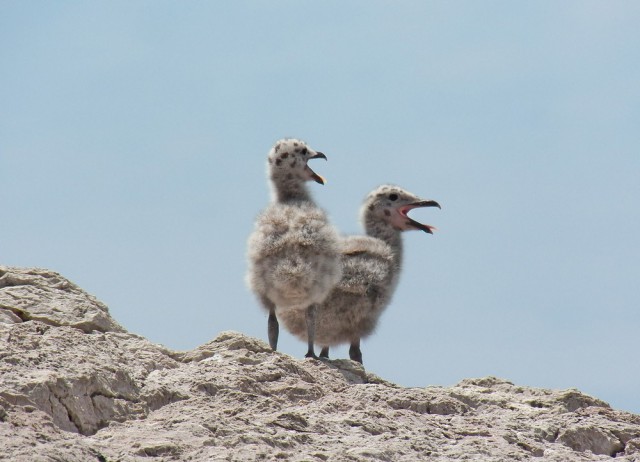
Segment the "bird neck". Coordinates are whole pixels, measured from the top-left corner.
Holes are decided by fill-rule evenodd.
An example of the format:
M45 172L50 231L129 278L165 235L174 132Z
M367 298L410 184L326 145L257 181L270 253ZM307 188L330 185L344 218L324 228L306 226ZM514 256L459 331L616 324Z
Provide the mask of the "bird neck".
M378 220L373 219L369 220L365 220L364 224L367 235L374 237L383 241L389 245L393 251L394 259L397 268L401 267L403 255L403 247L401 231L394 228L386 223L381 222Z
M306 182L295 178L281 178L271 177L272 185L272 197L275 202L283 203L287 202L310 201L312 200L306 185Z

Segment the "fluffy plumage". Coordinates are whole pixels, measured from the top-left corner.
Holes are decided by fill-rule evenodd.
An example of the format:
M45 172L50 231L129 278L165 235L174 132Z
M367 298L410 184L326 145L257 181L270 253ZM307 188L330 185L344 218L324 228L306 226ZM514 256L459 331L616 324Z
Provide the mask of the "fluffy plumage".
M279 329L278 318L295 312L303 321L308 348L307 357L315 357L313 344L317 306L322 303L341 277L341 272L338 234L328 221L326 214L313 201L307 189L306 182L310 180L323 184L325 180L308 167L307 160L315 158L325 158L324 154L314 151L303 142L295 139L284 139L275 144L268 155L268 173L272 188L272 202L257 218L254 231L249 239L247 283L269 313L268 331L271 348L276 351Z
M373 332L383 311L388 305L397 285L402 261L402 231L417 229L432 234L433 227L422 224L408 217L408 211L417 207L440 206L434 201L426 201L396 186L382 185L367 196L361 209L361 220L368 236L349 236L341 239L341 264L343 271L343 277L318 310L315 334L315 342L323 347L321 357L328 357L329 346L350 342L350 359L362 362L360 340ZM287 312L280 318L286 328L295 335L306 340L305 319L297 312Z

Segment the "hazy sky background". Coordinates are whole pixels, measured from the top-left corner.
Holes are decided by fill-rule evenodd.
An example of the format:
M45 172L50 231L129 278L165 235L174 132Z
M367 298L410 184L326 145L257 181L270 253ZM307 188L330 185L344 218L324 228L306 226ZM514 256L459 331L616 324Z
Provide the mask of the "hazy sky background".
M433 237L420 232L405 233L405 263L399 286L378 330L362 347L366 369L405 386L449 385L469 377L495 375L522 385L556 388L576 387L621 409L640 413L640 3L635 1L387 1L279 1L188 2L150 1L0 1L0 183L1 187L0 264L53 268L109 305L112 315L129 330L174 349L191 349L230 329L266 340L266 316L244 284L246 242L256 215L270 200L265 173L266 153L277 138L298 136L328 156L328 162L314 161L314 169L328 179L328 185L309 184L315 197L343 233L360 233L357 214L362 198L378 184L389 182L441 203L442 209L416 210L411 216L440 229ZM307 346L284 332L279 343L282 351L302 359ZM337 348L331 357L348 357L347 348Z

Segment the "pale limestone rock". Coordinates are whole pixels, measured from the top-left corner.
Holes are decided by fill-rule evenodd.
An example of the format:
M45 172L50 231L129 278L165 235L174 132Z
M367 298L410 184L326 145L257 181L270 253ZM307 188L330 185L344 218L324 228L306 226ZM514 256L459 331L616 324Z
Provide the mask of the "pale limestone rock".
M620 440L612 432L607 429L595 427L591 425L577 425L565 429L560 433L557 440L568 446L576 451L583 452L588 450L595 454L603 454L613 456L622 450L624 446Z
M31 320L36 320L55 326L67 325L88 332L95 330L105 332L109 331L120 332L125 331L117 322L110 317L107 307L72 283L55 272L41 269L25 269L0 266L0 322L10 322L14 323Z
M53 272L3 268L5 281L26 278L25 274L40 278L39 290L28 293L28 303L41 320L30 320L22 314L18 322L0 323L0 461L94 461L98 462L291 460L296 461L463 461L602 461L607 460L640 461L640 416L611 409L606 403L575 390L556 391L519 386L497 378L467 379L452 387L402 388L368 373L360 364L347 360L326 361L300 360L272 351L266 343L234 332L223 332L211 341L189 352L173 352L120 329L104 307L103 326L117 326L117 331L87 327L74 316L73 303L101 305L79 289L55 291L69 283ZM58 311L46 316L52 293L71 318L65 321ZM28 304L13 292L10 313Z

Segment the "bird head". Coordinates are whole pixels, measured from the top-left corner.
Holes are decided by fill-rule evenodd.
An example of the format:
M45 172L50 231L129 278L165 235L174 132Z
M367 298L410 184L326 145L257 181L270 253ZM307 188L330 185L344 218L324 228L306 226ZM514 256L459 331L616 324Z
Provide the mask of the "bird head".
M421 230L432 235L436 228L432 226L421 223L409 217L408 212L414 208L425 207L441 207L436 201L423 199L399 187L390 185L382 185L370 193L366 198L361 210L361 216L362 220L366 225L374 222L387 224L393 228L400 231L413 230Z
M307 181L312 180L320 184L324 185L326 181L323 177L315 173L306 163L311 159L322 158L327 159L325 155L312 149L305 142L291 138L279 140L271 149L268 156L268 165L269 173L272 179L280 179L288 181Z

